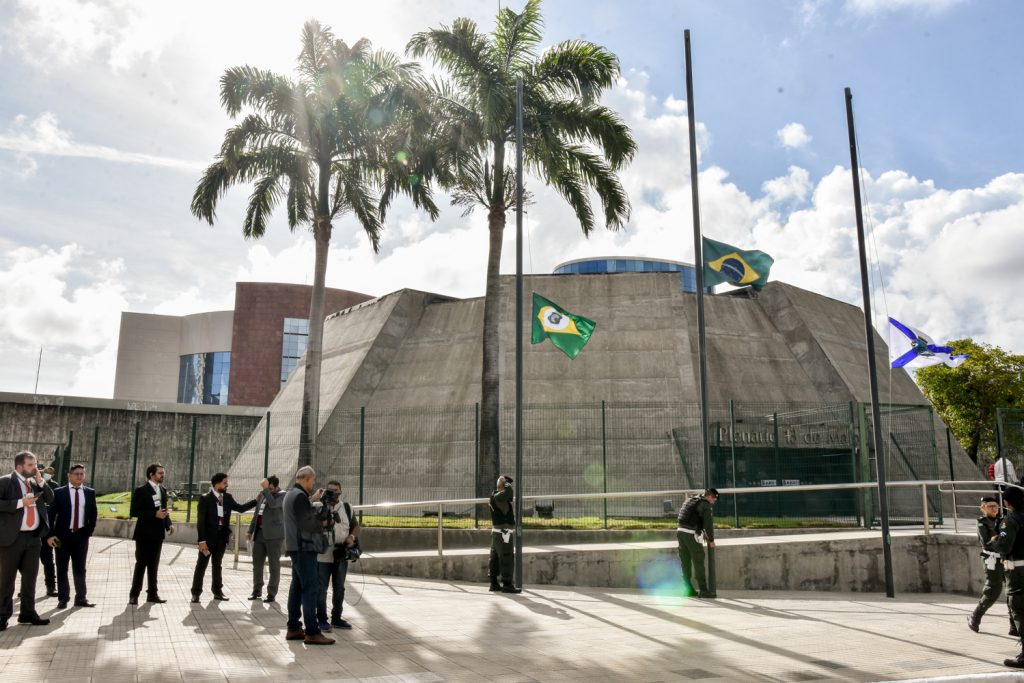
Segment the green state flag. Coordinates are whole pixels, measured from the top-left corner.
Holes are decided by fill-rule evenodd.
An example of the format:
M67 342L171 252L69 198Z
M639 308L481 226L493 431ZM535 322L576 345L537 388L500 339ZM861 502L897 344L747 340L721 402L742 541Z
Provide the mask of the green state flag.
M533 293L533 304L532 344L538 344L548 339L572 360L577 356L589 340L596 326L593 321L581 316L570 313L549 300L535 293Z
M737 286L748 285L756 289L762 289L767 283L770 269L774 262L773 258L764 252L756 250L744 250L704 237L702 241L703 245L703 274L705 286L727 283Z

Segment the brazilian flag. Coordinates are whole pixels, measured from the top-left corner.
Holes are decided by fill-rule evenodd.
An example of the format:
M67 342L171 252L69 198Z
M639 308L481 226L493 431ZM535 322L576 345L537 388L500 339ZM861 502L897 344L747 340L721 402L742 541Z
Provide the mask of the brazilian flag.
M742 250L730 245L703 237L703 275L705 287L725 283L737 286L749 285L755 289L761 289L767 284L769 272L774 260L770 255L757 250Z
M596 327L596 323L584 317L570 313L556 304L534 292L533 304L532 344L538 344L547 339L571 359L575 358L587 343Z

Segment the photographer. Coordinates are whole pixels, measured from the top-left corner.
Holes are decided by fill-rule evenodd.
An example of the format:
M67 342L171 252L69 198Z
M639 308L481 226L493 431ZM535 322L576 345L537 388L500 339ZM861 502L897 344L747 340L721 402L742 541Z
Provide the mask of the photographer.
M498 478L495 492L491 494L489 503L492 519L492 528L489 564L490 592L520 593L521 589L515 586L513 580L514 560L514 538L516 522L513 504L514 500L514 493L512 485L512 478L507 475L502 475ZM499 574L502 582L499 587Z
M316 475L312 467L304 466L297 471L295 484L284 497L285 549L292 561L292 576L288 599L288 616L286 640L303 640L307 644L326 645L336 642L321 633L316 618L316 609L319 596L319 581L316 555L326 549L324 532L321 519L311 504L320 500L323 493L322 488L313 493Z
M351 624L341 617L343 609L346 579L349 561L355 561L361 552L358 545L359 525L349 504L341 499L341 482L330 480L321 500L319 514L325 525L325 534L328 538L328 546L326 551L318 555L318 562L320 589L317 611L318 624L321 631L330 631L332 627L347 630L352 628ZM328 585L333 581L331 620L327 623L327 599Z

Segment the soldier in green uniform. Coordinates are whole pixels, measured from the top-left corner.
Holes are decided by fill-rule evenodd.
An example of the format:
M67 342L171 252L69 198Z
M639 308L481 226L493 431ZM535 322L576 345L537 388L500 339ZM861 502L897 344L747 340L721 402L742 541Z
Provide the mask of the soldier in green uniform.
M998 534L989 541L989 547L1003 555L1005 571L1008 587L1008 605L1011 617L1015 623L1018 633L1024 632L1024 490L1010 485L1003 493L1003 500L1010 513L1001 520L998 529ZM1024 669L1024 648L1014 657L1003 661L1005 666Z
M985 573L986 577L981 599L974 611L967 619L968 627L975 632L979 631L980 623L983 616L999 597L1002 591L1004 579L1004 570L1002 558L993 550L989 549L988 542L996 535L1000 520L999 513L1000 509L997 499L991 496L982 498L980 507L982 514L978 519L978 534L982 547L981 555L984 559ZM1018 633L1011 615L1009 635L1017 637Z
M709 589L705 570L705 560L704 549L699 539L703 537L710 549L715 548L712 505L718 500L718 490L709 487L700 495L689 498L680 509L678 516L677 532L678 550L683 578L687 595L704 598L715 598L716 594ZM699 591L693 591L693 579L699 587Z
M514 538L516 522L513 504L514 500L513 479L505 474L498 477L496 489L491 495L489 503L492 519L491 543L489 565L490 591L499 591L505 593L520 593L521 589L517 588L513 583L514 555ZM503 584L498 585L499 575Z

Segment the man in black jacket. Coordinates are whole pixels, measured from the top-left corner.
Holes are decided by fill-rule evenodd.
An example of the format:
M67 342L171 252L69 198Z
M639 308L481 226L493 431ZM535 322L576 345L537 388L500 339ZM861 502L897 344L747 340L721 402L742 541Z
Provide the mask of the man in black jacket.
M136 544L136 559L128 604L136 605L141 592L143 576L147 577L147 602L156 603L166 603L165 599L160 598L157 585L159 561L163 543L166 535L174 533L174 529L167 508L167 493L162 485L165 475L164 467L157 462L147 466L146 475L148 481L133 491L131 502L130 515L137 519L132 536Z
M38 469L35 455L28 451L21 451L15 456L13 473L0 478L0 631L5 630L13 613L13 600L17 574L21 574L20 610L17 622L32 625L47 625L50 621L39 616L35 608L35 591L40 561L40 538L46 537L48 532L47 506L53 499L53 492L45 483Z
M715 549L713 514L713 505L718 501L718 490L713 488L708 488L700 495L689 498L680 509L677 520L678 555L680 559L682 576L687 594L702 598L715 598L716 594L709 588L705 567L705 555L701 540L705 541L709 549ZM693 590L694 582L699 586L699 591Z
M514 585L513 575L515 558L514 553L514 538L516 523L514 507L514 491L512 485L512 478L507 475L501 475L497 481L496 490L491 494L489 502L492 520L491 546L489 560L490 591L517 594L522 590ZM503 583L499 587L499 575Z
M292 576L288 599L288 615L286 640L303 640L307 644L323 645L334 644L334 640L323 635L319 627L316 611L319 594L319 583L317 554L326 549L326 538L323 533L324 523L312 508L312 503L321 500L323 489L314 490L316 474L311 466L303 466L296 473L296 483L287 493L284 502L285 548L292 562Z
M90 538L95 529L97 518L96 494L92 488L84 486L85 470L83 465L75 464L69 468L67 485L59 488L54 492L54 502L50 507L49 518L50 536L47 540L49 547L54 548L56 555L56 566L58 609L66 609L70 596L68 571L69 561L72 567L75 589L74 605L78 607L95 607L94 603L88 602L86 584L86 563Z
M213 568L212 591L216 600L228 600L223 592L222 569L222 560L231 537L230 516L232 512L244 512L255 508L259 500L255 499L243 505L237 503L227 491L229 484L227 474L221 472L213 475L211 479L211 490L199 499L196 525L199 551L191 591L192 597L191 602L198 603L202 592L206 569L212 557Z

